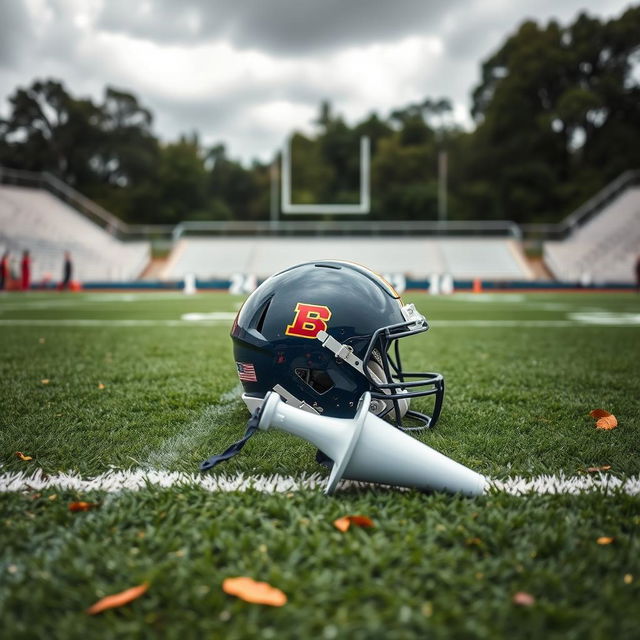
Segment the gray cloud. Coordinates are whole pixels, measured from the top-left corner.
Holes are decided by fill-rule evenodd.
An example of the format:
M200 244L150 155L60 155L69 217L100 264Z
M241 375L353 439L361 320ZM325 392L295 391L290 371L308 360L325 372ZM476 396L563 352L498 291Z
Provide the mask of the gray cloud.
M374 42L387 42L410 35L429 33L437 33L440 22L452 9L468 7L472 4L472 0L450 0L446 3L433 0L244 0L238 3L225 0L157 0L150 6L125 0L108 0L98 20L99 27L106 30L173 44L189 45L217 38L226 39L241 48L254 48L285 55L303 55Z
M28 12L23 4L19 2L2 2L0 5L0 68L5 68L15 64L20 60L24 48L27 47L32 35L32 31Z
M34 3L26 0L0 0L0 115L8 110L6 99L19 86L29 85L35 78L53 77L62 80L72 94L101 100L105 84L131 90L155 115L155 130L165 141L196 129L205 142L224 141L234 158L271 157L287 130L309 126L321 100L330 99L335 111L359 120L374 110L384 118L392 108L430 97L450 97L460 112L469 105L470 92L480 79L480 65L530 16L542 24L555 17L564 25L588 4L590 14L612 17L631 4L628 0L448 0L193 0L43 0L38 13L29 13ZM406 46L407 37L437 39L435 48ZM163 69L177 59L184 70ZM344 55L344 50L372 46L350 56ZM273 114L277 103L286 105L282 116ZM207 73L198 73L197 65L207 65ZM209 63L202 58L210 49L213 53ZM209 47L224 42L228 47Z

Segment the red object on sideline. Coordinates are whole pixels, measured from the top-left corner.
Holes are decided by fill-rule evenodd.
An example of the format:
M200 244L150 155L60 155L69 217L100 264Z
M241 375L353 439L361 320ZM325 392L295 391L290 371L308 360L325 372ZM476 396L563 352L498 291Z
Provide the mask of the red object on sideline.
M29 290L30 286L31 268L31 259L29 255L28 251L24 251L23 256L21 262L21 290L25 291Z

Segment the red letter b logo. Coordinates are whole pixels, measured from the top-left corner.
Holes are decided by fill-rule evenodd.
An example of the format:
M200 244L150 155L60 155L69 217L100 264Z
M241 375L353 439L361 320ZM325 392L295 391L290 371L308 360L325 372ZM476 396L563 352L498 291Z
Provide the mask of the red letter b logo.
M297 303L295 310L295 316L293 322L286 327L286 335L308 338L315 338L318 332L322 330L326 331L327 327L327 323L331 316L331 312L329 308L325 306L302 303Z

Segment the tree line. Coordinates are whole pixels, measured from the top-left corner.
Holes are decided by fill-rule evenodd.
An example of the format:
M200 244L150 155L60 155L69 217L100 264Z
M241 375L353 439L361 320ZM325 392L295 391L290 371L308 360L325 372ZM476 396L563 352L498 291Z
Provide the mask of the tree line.
M448 159L448 218L462 220L507 219L523 222L557 221L626 169L640 168L640 5L608 21L581 14L570 24L523 22L481 66L481 80L472 95L473 131L465 131L453 123L450 100L431 97L396 109L384 116L374 113L350 126L326 101L319 106L315 135L294 134L291 149L295 159L292 198L295 203L357 202L359 197L359 138L365 134L371 140L372 219L433 220L438 218L438 156L445 151ZM270 218L271 164L255 161L248 166L231 158L224 144L205 147L194 133L166 143L154 135L152 113L130 92L107 87L101 102L75 96L57 79L45 79L15 90L9 100L9 117L0 120L0 166L53 173L128 222L173 224L185 220L257 220Z

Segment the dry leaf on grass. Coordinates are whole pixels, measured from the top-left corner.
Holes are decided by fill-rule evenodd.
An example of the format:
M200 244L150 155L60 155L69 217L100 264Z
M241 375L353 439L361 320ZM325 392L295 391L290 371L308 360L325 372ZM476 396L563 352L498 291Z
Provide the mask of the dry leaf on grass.
M597 544L602 545L608 545L613 543L615 539L614 537L601 536L596 540Z
M530 594L526 592L518 592L513 595L512 600L513 603L520 606L532 606L535 602L535 597Z
M596 428L604 430L610 430L616 428L618 424L616 417L612 414L602 409L593 409L589 415L596 419Z
M350 515L339 518L332 523L336 528L342 532L346 532L350 528L351 524L366 528L370 528L375 526L373 521L369 517L360 515Z
M101 382L99 382L98 387L99 390L101 390L105 389L105 385Z
M595 473L600 472L607 471L611 469L611 465L602 465L604 466L594 467L589 467L585 469L586 474L587 473Z
M279 607L287 603L287 597L285 593L278 589L264 582L259 582L247 577L226 578L222 584L222 588L225 593L235 596L247 602Z
M42 378L41 383L45 385L48 384L49 384L50 380L48 379L43 379Z
M83 501L76 501L78 502L73 502L68 505L68 509L73 512L88 511L95 508L99 506L98 503L87 502Z
M596 423L596 428L604 430L610 430L615 428L619 425L615 416L611 415L606 417L600 418Z
M33 459L31 456L26 455L19 451L18 452L17 450L16 455L20 460L25 461L29 461Z
M122 606L138 598L148 590L149 584L146 582L142 584L128 589L119 593L104 597L95 603L85 611L87 614L94 615L109 609Z

